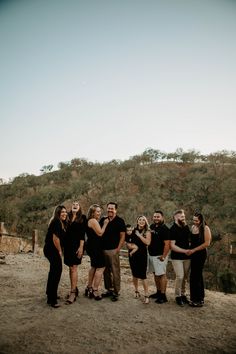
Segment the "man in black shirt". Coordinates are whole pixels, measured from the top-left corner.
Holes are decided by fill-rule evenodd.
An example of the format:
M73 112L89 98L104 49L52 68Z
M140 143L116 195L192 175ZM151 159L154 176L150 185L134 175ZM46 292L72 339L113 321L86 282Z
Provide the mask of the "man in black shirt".
M168 260L168 255L170 248L170 239L169 230L167 226L165 225L163 212L160 210L156 210L153 215L153 223L150 227L152 236L150 245L148 247L148 254L149 272L153 272L154 276L154 279L157 291L149 297L153 298L157 298L155 302L161 304L168 301L166 297L166 292L167 282L166 271Z
M173 267L176 275L175 286L175 291L176 303L181 306L184 306L185 303L189 303L186 296L186 280L187 282L190 266L190 260L188 255L186 254L189 248L190 236L190 231L188 225L186 224L184 210L180 209L174 213L174 224L170 227L171 243L171 258Z
M109 202L107 205L107 215L109 222L104 233L102 237L102 244L104 252L106 263L106 267L104 273L104 284L107 291L103 296L104 297L111 296L111 301L117 301L120 290L120 263L119 254L120 250L123 245L125 240L125 236L126 226L124 220L117 215L117 204L113 202ZM100 222L101 226L103 226L104 218L102 218Z

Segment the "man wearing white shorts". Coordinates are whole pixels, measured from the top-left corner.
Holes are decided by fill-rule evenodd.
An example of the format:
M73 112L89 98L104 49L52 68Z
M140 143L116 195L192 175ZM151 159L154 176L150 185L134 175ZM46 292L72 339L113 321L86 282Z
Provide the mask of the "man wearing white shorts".
M167 302L166 292L167 282L166 271L168 260L168 255L170 248L170 236L168 227L165 225L163 212L160 210L156 210L153 215L153 223L150 227L151 231L151 243L148 247L148 271L154 273L154 279L156 287L156 293L150 295L150 298L154 298L157 300L154 302L161 304Z

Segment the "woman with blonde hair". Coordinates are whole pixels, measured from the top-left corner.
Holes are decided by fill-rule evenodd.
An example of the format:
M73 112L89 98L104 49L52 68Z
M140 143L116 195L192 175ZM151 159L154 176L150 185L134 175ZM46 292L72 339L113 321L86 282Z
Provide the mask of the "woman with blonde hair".
M138 288L138 280L141 279L144 291L144 304L148 304L149 302L148 290L147 275L147 246L150 245L151 239L151 234L146 216L141 215L137 219L137 224L132 233L132 243L135 243L138 247L137 251L130 258L130 251L129 254L129 261L133 278L133 282L135 290L135 298L139 298L140 294ZM128 250L132 249L128 242L126 242Z
M105 268L105 260L104 253L102 247L102 236L109 221L108 217L105 219L102 227L98 224L101 216L101 208L99 204L94 204L89 207L87 215L87 221L88 219L86 234L87 232L87 238L86 251L90 258L91 266L88 276L88 284L85 290L85 296L92 298L96 300L100 300L103 298L99 292L99 288Z

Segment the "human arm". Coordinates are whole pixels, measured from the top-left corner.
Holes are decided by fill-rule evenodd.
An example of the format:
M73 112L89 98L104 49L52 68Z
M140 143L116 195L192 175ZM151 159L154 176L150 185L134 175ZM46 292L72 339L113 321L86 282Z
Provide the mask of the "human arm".
M164 261L168 254L170 249L170 240L164 240L164 247L163 254L164 255L160 256L160 260L163 261Z
M211 233L210 228L206 225L204 229L204 242L200 245L192 249L188 250L186 254L189 255L190 255L198 251L200 251L208 247L209 247L211 240Z
M88 227L92 228L98 236L102 236L104 234L106 227L109 222L109 219L107 218L104 219L103 226L101 227L97 220L94 218L90 219L89 219L88 223Z
M145 235L145 238L142 234L141 235L137 229L135 233L145 245L149 246L151 242L151 232L148 230Z
M60 240L56 234L53 234L53 241L54 245L56 248L60 256L62 256L62 250L60 242Z
M176 242L176 240L171 240L170 245L171 250L172 250L178 253L182 253L187 254L185 253L189 250L181 248L175 244Z
M125 232L120 232L120 240L117 248L116 249L116 253L119 253L120 251L120 250L124 244L125 240Z
M84 246L84 240L82 240L84 239L80 240L80 244L78 249L76 253L78 258L81 258L83 254Z

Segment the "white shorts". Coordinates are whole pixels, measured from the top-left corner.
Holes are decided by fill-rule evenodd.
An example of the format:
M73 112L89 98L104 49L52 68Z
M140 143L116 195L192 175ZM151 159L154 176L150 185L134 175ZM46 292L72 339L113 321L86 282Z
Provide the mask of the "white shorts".
M162 261L160 260L160 256L152 256L148 255L148 272L156 273L155 274L156 276L160 276L166 274L166 270L168 261L168 256L166 257L164 261Z

